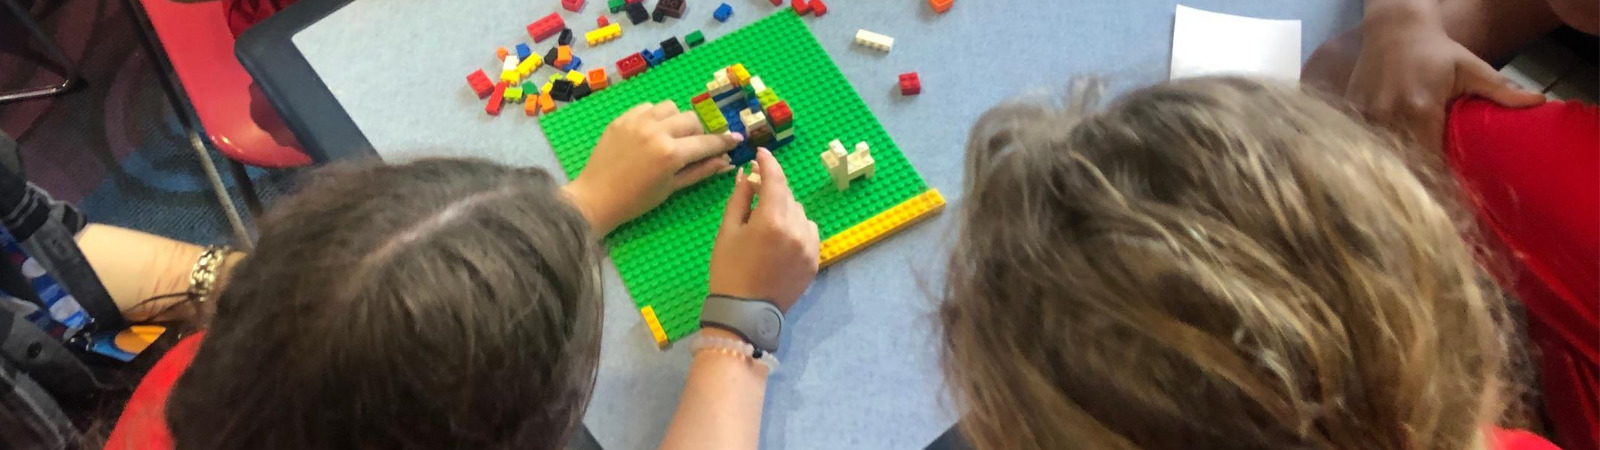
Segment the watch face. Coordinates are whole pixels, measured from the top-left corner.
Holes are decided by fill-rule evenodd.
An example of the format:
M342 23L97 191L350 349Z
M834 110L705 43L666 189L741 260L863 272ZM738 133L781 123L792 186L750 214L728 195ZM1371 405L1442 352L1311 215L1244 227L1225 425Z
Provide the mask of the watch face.
M764 337L774 337L778 336L781 330L781 319L774 311L767 314L763 314L758 320L756 333Z

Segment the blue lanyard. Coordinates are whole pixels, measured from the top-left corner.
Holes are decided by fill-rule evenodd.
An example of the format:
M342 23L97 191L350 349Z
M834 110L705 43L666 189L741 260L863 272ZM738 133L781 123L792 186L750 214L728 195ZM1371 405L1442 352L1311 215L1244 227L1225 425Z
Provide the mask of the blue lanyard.
M15 237L4 227L0 225L0 249L8 260L20 269L39 298L39 302L33 302L2 294L0 297L28 311L24 317L52 336L63 341L75 336L89 324L91 319L78 302L36 259L29 256L23 249Z

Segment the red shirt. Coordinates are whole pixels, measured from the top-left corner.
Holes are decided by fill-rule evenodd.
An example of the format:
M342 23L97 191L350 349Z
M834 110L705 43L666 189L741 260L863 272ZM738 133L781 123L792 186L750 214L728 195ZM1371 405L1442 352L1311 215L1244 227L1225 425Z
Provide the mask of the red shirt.
M174 448L174 444L165 422L165 404L173 385L189 365L199 347L202 333L197 333L183 339L158 361L145 376L130 398L105 446L104 450L153 450Z
M1526 307L1529 338L1538 348L1542 396L1558 442L1569 448L1600 449L1600 350L1600 108L1578 102L1554 102L1526 109L1504 108L1484 99L1470 98L1457 101L1450 109L1445 139L1446 154L1455 174L1465 188L1488 237L1506 251L1498 262L1509 263L1513 272L1502 284L1511 287Z

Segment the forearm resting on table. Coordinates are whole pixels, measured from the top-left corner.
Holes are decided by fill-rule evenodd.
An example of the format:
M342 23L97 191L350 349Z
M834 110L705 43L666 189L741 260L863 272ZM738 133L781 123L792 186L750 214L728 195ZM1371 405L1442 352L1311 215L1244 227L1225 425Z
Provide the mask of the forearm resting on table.
M78 235L77 243L104 286L127 320L135 323L157 320L185 320L192 308L169 308L186 300L181 294L189 290L190 274L204 247L147 233L100 224L90 224ZM219 293L227 277L227 272L243 254L235 252L224 261L214 291ZM167 297L145 303L149 299L161 296ZM169 314L157 315L170 310Z
M1444 27L1447 35L1486 61L1499 62L1509 57L1513 51L1558 27L1561 23L1550 4L1550 0L1368 0L1365 5L1363 26L1381 25L1388 22L1420 20L1435 21Z
M758 447L763 402L767 378L766 369L759 363L744 357L713 351L702 351L693 357L684 390L661 447L668 450L689 449L754 449ZM735 335L721 330L705 329L701 333L737 340Z

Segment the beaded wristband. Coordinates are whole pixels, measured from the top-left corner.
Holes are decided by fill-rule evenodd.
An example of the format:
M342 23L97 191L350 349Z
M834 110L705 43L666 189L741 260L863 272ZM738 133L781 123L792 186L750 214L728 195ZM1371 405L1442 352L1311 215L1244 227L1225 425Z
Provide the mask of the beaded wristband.
M713 351L747 359L755 361L766 367L769 375L777 370L779 362L771 352L761 352L758 358L754 346L744 341L718 337L708 337L698 334L691 343L690 348L691 355L697 355L703 351Z

